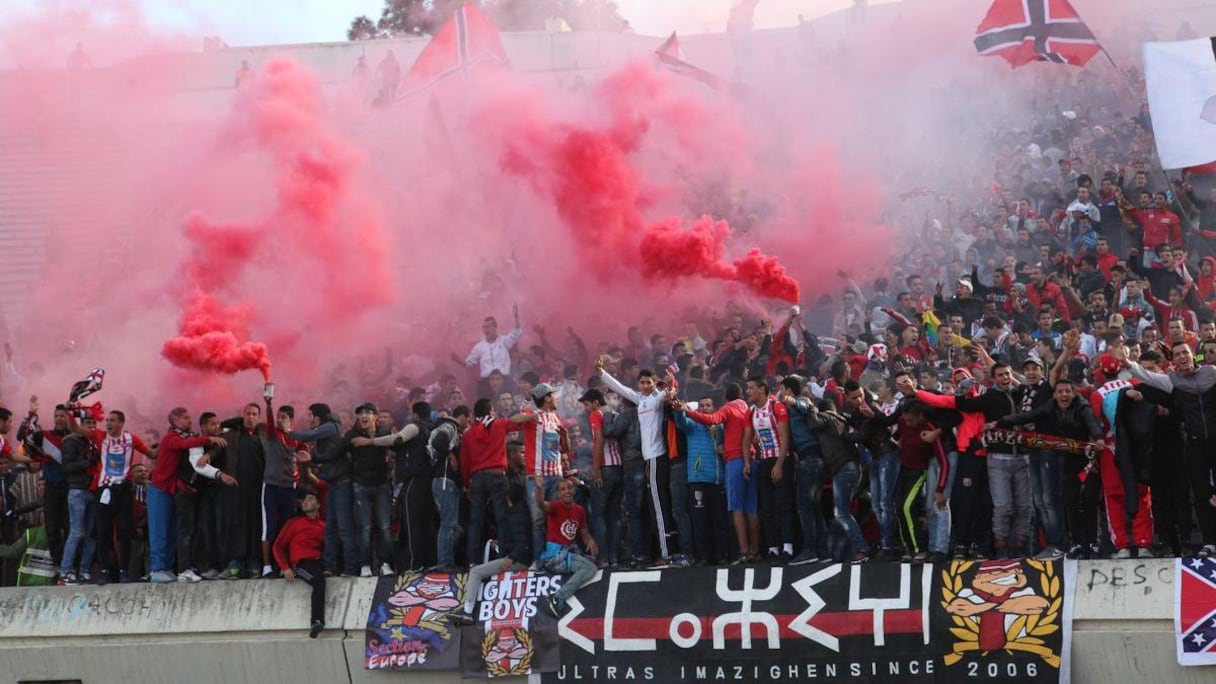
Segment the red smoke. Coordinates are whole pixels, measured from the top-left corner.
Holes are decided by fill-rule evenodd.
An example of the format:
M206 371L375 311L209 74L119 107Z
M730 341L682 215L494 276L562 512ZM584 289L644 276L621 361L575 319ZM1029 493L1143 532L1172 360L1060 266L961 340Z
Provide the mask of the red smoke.
M641 172L631 159L651 131L651 115L683 125L698 120L697 109L686 104L646 106L662 90L654 74L646 65L633 65L608 78L599 92L611 117L604 132L586 126L534 120L516 124L521 129L509 137L502 165L509 172L529 178L537 192L553 198L556 208L579 247L575 255L603 283L623 268L630 268L650 283L695 276L738 282L757 295L797 302L799 285L776 260L755 249L733 263L726 260L727 242L733 233L728 223L704 217L684 231L680 217L674 215L648 227L642 212L649 203Z
M671 218L647 229L641 239L642 277L672 279L689 275L739 282L761 296L797 303L799 296L798 282L787 274L776 258L764 255L759 249L751 249L746 256L731 263L724 261L725 243L731 234L731 227L724 221L715 221L704 216L685 231L677 218Z
M230 373L257 368L269 380L268 344L252 340L254 324L281 357L306 338L297 331L307 331L312 340L323 334L350 334L357 317L392 298L393 279L387 268L388 251L382 228L371 201L353 182L359 156L329 129L325 120L325 103L312 76L289 59L276 59L267 64L257 79L237 94L220 149L225 161L252 152L259 158L268 158L270 186L262 192L273 195L274 203L262 217L243 223L217 224L195 214L186 221L182 231L193 247L179 270L184 282L177 294L182 307L177 336L164 343L161 353L176 366ZM288 310L283 306L283 292L308 292Z

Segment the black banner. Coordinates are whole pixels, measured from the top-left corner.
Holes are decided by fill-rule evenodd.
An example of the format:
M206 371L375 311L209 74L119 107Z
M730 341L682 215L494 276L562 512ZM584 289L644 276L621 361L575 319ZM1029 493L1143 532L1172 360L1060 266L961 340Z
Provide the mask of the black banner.
M952 562L935 566L887 563L857 565L821 564L793 567L750 567L670 569L600 574L570 601L571 611L559 622L561 667L542 678L546 682L654 681L659 682L735 681L795 682L832 678L860 681L973 681L979 679L1015 682L1057 682L1068 669L1069 621L1071 617L1071 584L1062 576L1068 564L1028 561Z
M439 573L411 573L402 575L381 577L377 584L369 614L365 635L365 669L424 670L459 670L460 632L445 616L461 605L467 576L463 574Z
M475 613L477 625L463 628L462 669L463 677L503 677L555 671L559 668L557 622L542 606L547 597L558 590L565 576L526 571L514 573L503 573L488 580L482 585Z

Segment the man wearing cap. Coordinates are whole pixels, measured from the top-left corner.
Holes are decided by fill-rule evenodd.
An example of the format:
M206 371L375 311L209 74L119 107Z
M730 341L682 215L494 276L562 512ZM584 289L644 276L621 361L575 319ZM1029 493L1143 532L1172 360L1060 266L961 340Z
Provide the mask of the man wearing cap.
M969 278L963 277L956 281L954 297L948 302L942 297L942 284L938 284L934 300L934 308L950 316L961 316L965 329L969 328L970 324L981 317L983 313L983 302L974 297L974 286ZM955 333L962 332L956 329Z
M546 524L545 510L537 503L536 486L538 480L543 483L542 501L553 497L558 483L562 478L561 456L570 451L567 433L556 408L556 389L547 383L539 383L532 388L530 396L536 409L524 412L511 417L511 422L522 425L528 482L528 499L533 522L533 549L543 548L545 542Z
M431 566L438 560L433 515L436 505L432 490L432 465L427 451L433 425L431 421L432 407L428 402L418 401L411 406L411 422L398 432L373 438L355 437L352 441L353 446L391 447L394 455L394 479L399 491L400 521L399 536L402 570L421 570ZM454 566L449 543L448 553L440 567L448 569ZM448 460L446 451L443 455L443 464ZM452 501L448 501L449 514Z
M593 388L583 393L579 400L587 414L592 438L592 476L590 528L600 550L599 563L611 568L617 566L620 543L620 530L623 489L623 472L621 448L618 440L606 438L604 434L605 415L607 411L603 394L600 390Z
M367 401L355 408L356 423L342 438L332 445L320 461L330 462L340 458L350 458L361 577L372 577L372 524L379 532L379 553L381 575L393 574L390 562L392 557L391 508L392 493L389 481L387 448L373 444L370 440L388 435L388 428L378 425L378 411L376 405ZM358 446L353 442L362 437Z
M1038 450L1030 450L1029 457L1031 487L1035 513L1048 539L1048 551L1060 548L1063 541L1056 538L1063 536L1063 521L1059 514L1059 488L1050 484L1060 480L1059 461L1051 453ZM1021 368L1025 382L1018 386L1014 394L1019 413L1032 412L1050 401L1052 397L1052 387L1045 378L1043 363L1039 357L1032 355L1026 359ZM1035 432L1035 425L1024 425L1025 431Z

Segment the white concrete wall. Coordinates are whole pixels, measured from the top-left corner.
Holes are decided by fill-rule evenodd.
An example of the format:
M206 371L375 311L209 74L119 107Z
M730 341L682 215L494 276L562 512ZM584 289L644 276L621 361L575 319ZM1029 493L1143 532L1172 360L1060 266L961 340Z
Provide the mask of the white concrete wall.
M372 682L403 681L403 673L365 671L362 666L365 626L375 580L331 580L327 605L327 630L316 640L307 639L308 588L277 581L208 582L192 585L118 585L91 587L0 590L0 682L47 679L80 679L86 682L319 682ZM1216 682L1216 668L1182 668L1176 664L1172 632L1174 604L1172 560L1081 562L1075 596L1071 679L1079 684L1141 682L1196 684ZM409 673L408 681L424 683L460 683L459 672Z

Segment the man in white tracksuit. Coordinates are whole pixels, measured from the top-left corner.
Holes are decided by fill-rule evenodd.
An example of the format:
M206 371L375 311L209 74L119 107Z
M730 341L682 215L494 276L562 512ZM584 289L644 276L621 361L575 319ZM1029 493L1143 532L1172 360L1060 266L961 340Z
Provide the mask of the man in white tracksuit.
M606 386L622 397L636 404L640 426L642 453L646 466L646 485L655 515L653 522L653 531L658 539L660 555L664 563L686 564L688 560L685 554L675 554L676 549L671 543L674 533L674 519L671 514L671 506L669 482L670 470L666 437L666 415L665 410L666 394L658 389L654 372L643 368L638 379L638 391L626 386L604 370L603 359L596 359L596 370Z

